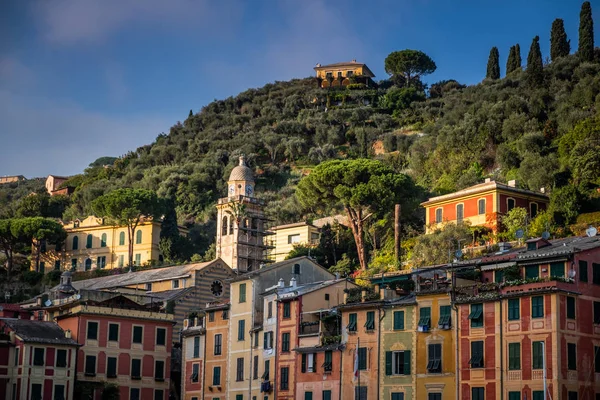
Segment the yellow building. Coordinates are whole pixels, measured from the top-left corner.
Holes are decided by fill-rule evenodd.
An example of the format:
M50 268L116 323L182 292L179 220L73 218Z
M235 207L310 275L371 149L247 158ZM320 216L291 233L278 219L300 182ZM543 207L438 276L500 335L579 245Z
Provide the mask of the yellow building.
M316 76L320 83L320 87L325 88L332 86L345 86L353 82L369 84L375 76L372 71L368 68L366 64L359 63L355 60L348 62L342 62L325 65L317 64L315 68Z
M0 184L15 183L15 182L24 181L25 179L25 177L21 175L17 175L19 176L0 176Z
M294 224L281 225L273 227L269 230L275 232L271 242L274 248L269 253L269 258L277 262L282 261L287 257L296 245L312 246L318 244L319 240L319 228L306 222L292 223Z
M77 220L62 224L67 233L67 238L63 248L57 251L53 246L42 247L42 254L40 259L39 272L46 272L52 269L61 270L88 271L94 269L105 269L120 268L128 265L128 227L122 226L106 225L103 219L94 216L90 216L83 220ZM134 264L138 266L157 263L163 260L159 249L161 222L153 220L143 220L137 228L133 238L133 256ZM35 260L31 267L35 270Z

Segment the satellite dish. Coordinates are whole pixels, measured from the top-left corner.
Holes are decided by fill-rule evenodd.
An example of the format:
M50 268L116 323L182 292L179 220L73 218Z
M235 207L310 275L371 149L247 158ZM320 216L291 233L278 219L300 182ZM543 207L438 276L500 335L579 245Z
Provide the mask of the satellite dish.
M52 301L48 299L49 300L46 300L44 304L45 304L46 307L48 307L52 305Z
M461 250L460 249L456 251L455 254L456 258L460 259L461 258L463 254Z
M77 300L79 300L81 297L81 295L79 294L77 294L73 297Z
M516 238L520 239L523 238L524 234L524 233L523 229L518 229L515 233Z
M570 269L572 270L569 270L568 274L570 278L574 278L576 275L576 270L574 269Z
M595 227L591 226L586 230L586 234L588 237L592 237L596 236L597 232L597 229Z
M541 236L542 236L542 238L546 240L549 239L550 235L551 234L547 231L544 231Z

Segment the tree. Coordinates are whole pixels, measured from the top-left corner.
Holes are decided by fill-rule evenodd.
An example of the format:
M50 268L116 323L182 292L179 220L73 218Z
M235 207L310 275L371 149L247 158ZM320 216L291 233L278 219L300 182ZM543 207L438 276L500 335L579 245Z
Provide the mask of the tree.
M415 86L420 80L421 76L433 73L437 69L435 62L427 55L420 51L407 49L390 53L385 60L385 70L395 80L400 79L404 79L407 86Z
M449 223L430 234L418 236L415 241L411 259L416 266L424 266L447 263L451 261L454 256L455 251L459 249L459 242L464 243L472 240L472 232L467 224L459 224Z
M492 47L489 56L487 66L486 78L496 80L500 78L499 54L498 47Z
M543 81L543 65L542 56L539 43L539 36L536 36L533 40L530 49L527 60L527 66L526 73L527 79L530 84L535 86L539 86Z
M6 256L6 264L7 274L9 278L14 265L14 255L20 243L17 237L13 235L11 228L12 223L14 219L0 219L0 247Z
M158 198L154 191L143 189L136 189L124 188L112 191L97 198L92 204L92 208L97 215L101 217L107 217L116 224L123 226L127 226L128 236L128 252L129 266L133 266L133 242L136 229L144 218L158 218L163 210L162 202Z
M520 70L522 67L522 60L521 56L520 45L517 43L515 46L515 62L516 70Z
M515 46L511 46L509 52L506 65L506 75L508 75L513 72L516 68L515 67L516 61Z
M394 204L400 202L404 203L403 210L407 210L407 216L415 206L406 201L413 198L414 184L408 176L395 173L391 168L380 161L367 159L355 159L353 160L334 160L322 163L315 167L309 175L301 180L297 189L297 196L304 207L314 212L322 212L339 204L344 208L349 219L357 250L359 262L362 270L366 270L367 264L367 250L365 240L365 226L369 219L373 219L385 212L389 212Z
M567 35L564 28L564 21L558 18L553 21L551 31L551 46L550 53L552 61L554 61L561 57L569 56L570 51L570 40L567 39Z
M22 218L25 217L41 217L46 215L47 210L50 197L47 192L45 193L35 194L31 194L23 198L19 203L17 209L17 216Z
M21 218L13 219L10 227L12 235L23 245L32 244L34 248L34 255L36 263L36 270L39 269L39 265L42 247L44 243L53 244L59 247L66 240L67 234L62 225L52 219L40 217L30 217L26 218Z
M528 215L528 211L524 208L520 207L516 207L509 211L508 211L506 215L501 218L501 222L504 229L500 236L501 237L508 240L512 240L516 239L516 234L517 230L521 229L526 232L530 221Z
M579 35L578 54L581 60L591 62L594 58L594 32L591 5L589 1L585 1L581 7L580 16Z

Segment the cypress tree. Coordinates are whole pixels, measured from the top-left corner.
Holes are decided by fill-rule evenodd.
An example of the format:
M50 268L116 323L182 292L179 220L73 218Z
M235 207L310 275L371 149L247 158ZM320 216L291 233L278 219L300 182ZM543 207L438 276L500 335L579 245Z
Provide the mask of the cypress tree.
M490 51L489 58L488 58L486 78L495 80L500 78L499 54L498 47L493 47Z
M511 46L510 48L508 57L506 65L506 73L507 75L514 71L516 68L515 69L516 61L515 50L515 46Z
M533 85L540 85L543 81L543 65L542 56L539 43L539 36L537 36L533 39L527 59L527 67L526 71L527 77L528 82Z
M515 65L517 69L521 69L522 65L522 60L521 56L520 45L517 43L515 46Z
M589 1L587 1L582 4L580 15L579 36L579 41L578 52L579 56L582 61L593 61L594 55L594 40L593 23L591 5Z
M569 55L570 51L570 40L568 40L564 27L564 21L561 19L555 19L552 24L551 33L551 46L550 53L552 61L554 61L559 58Z

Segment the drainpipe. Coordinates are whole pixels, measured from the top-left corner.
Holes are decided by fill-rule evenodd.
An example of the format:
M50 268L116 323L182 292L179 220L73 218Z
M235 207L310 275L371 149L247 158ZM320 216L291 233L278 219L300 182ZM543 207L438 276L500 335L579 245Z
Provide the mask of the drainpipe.
M451 302L451 306L455 313L455 335L456 339L455 352L455 378L456 394L455 392L456 399L459 399L460 391L460 386L459 372L460 370L459 347L460 340L459 335L459 327L458 308L455 301L456 295L455 289L456 285L456 277L454 269L452 271L452 279Z
M503 305L502 296L500 299L500 310L499 314L500 324L500 390L500 400L503 400L504 389L503 384L504 373L503 356Z
M377 388L378 386L377 395L377 400L381 399L380 398L380 392L379 388L380 382L380 373L381 367L380 369L381 349L381 323L385 316L385 310L383 310L383 316L382 313L382 309L380 306L378 309L379 316L378 335L378 336L377 367Z

